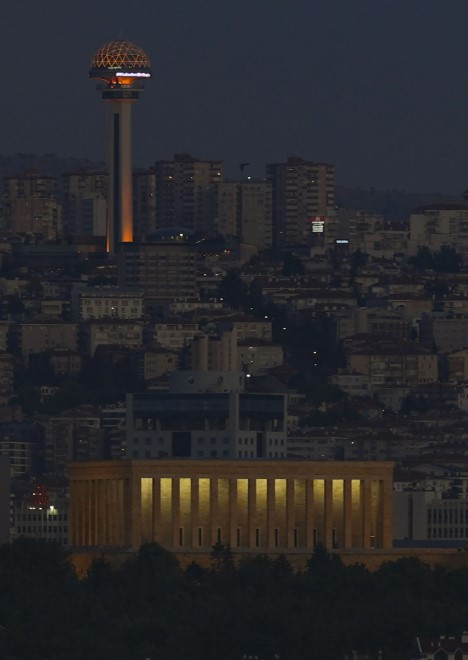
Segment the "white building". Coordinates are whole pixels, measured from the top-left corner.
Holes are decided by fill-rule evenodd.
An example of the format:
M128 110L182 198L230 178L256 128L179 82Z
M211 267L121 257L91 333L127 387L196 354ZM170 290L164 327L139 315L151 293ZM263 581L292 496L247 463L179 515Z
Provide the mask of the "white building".
M144 311L144 303L142 291L117 287L88 287L79 289L74 291L72 306L74 318L77 320L84 320L109 318L126 319L134 320L142 318Z
M11 539L21 537L45 540L49 542L54 542L64 546L68 545L68 502L66 498L62 497L56 497L54 501L47 505L38 505L34 503L24 501L13 508L13 524L11 530Z
M170 391L127 394L127 457L135 459L177 457L210 458L284 458L286 454L286 398L284 394L260 394L244 392L244 376L242 372L198 371L177 371L170 374Z

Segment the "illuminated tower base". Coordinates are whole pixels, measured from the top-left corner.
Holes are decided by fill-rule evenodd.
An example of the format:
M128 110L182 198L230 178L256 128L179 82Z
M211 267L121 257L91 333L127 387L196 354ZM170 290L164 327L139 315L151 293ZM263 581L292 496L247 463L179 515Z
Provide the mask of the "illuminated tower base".
M138 92L132 91L131 95L137 95L131 99L115 98L116 93L107 89L103 94L103 98L110 101L109 106L109 145L108 160L109 174L108 197L107 234L107 251L113 253L120 242L131 242L133 238L132 169L132 149L131 126L132 103L138 96Z

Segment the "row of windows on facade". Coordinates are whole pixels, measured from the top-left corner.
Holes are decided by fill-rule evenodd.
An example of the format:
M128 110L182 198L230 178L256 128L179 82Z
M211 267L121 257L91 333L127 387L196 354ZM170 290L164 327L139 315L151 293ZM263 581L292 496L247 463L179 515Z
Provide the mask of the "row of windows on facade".
M227 450L220 451L214 450L198 450L196 453L197 457L202 458L206 457L215 458L228 458L231 453ZM239 450L238 455L239 458L255 458L257 454L252 450ZM270 458L283 458L286 456L286 452L276 451L269 454ZM150 450L145 450L144 457L149 459L156 457ZM157 458L167 458L169 455L167 451L159 451L157 457ZM132 458L140 458L141 451L137 450L132 450Z
M238 438L238 445L254 445L256 441L252 438ZM284 446L284 439L274 438L276 439L269 439L268 444L271 446ZM197 445L202 445L208 442L208 438L199 437L197 440ZM153 439L147 436L144 440L146 445L152 445ZM219 440L214 437L209 438L209 443L213 445L217 444ZM158 444L162 445L166 444L166 439L163 437L158 437ZM229 444L229 437L222 437L222 444ZM140 440L138 437L133 437L133 444L138 445Z
M468 539L468 528L461 527L461 528L453 527L455 528L428 528L427 533L428 539Z
M224 449L221 453L216 450L206 451L199 450L197 453L197 457L208 457L215 458L219 457L228 458L229 456L229 451ZM168 451L159 451L157 458L165 458L169 457ZM151 450L145 450L144 457L148 459L156 457L152 455ZM132 458L140 458L140 450L132 450ZM253 457L255 453L251 452L251 456ZM244 452L247 454L249 452ZM241 452L238 454L241 455Z
M20 526L17 531L21 534L34 534L38 533L43 534L48 534L67 533L68 529L67 526L50 526L46 527L36 526Z
M53 514L46 510L42 512L34 513L21 513L17 514L17 520L21 521L25 521L32 522L45 520L52 521L67 521L67 514Z
M427 513L427 522L430 523L462 523L468 523L468 509L463 509L459 511L458 509L429 509Z

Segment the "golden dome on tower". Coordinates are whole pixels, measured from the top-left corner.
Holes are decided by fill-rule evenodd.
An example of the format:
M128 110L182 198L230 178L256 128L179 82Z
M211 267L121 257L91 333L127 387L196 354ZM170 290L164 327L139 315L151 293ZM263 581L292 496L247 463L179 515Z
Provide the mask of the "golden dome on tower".
M150 61L146 53L140 48L131 42L123 40L109 41L101 47L94 56L91 65L91 69L148 69L150 66Z
M89 74L90 78L97 78L105 81L112 86L132 86L138 78L151 78L150 61L146 53L140 48L131 42L123 40L117 40L108 42L98 50L92 60Z

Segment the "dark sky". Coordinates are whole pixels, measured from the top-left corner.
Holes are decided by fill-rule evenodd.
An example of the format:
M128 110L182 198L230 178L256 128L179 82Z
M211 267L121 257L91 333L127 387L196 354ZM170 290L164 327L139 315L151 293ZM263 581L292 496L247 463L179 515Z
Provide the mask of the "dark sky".
M459 192L467 187L468 107L467 65L468 61L468 0L301 0L42 0L12 0L1 4L1 39L0 154L53 152L59 155L105 159L105 107L87 76L91 55L106 41L123 36L144 48L151 57L154 76L133 114L135 163L147 166L156 159L171 157L174 152L186 152L199 157L224 159L232 175L238 162L251 161L254 173L263 174L264 163L282 160L293 153L308 159L336 163L339 183L423 191Z

